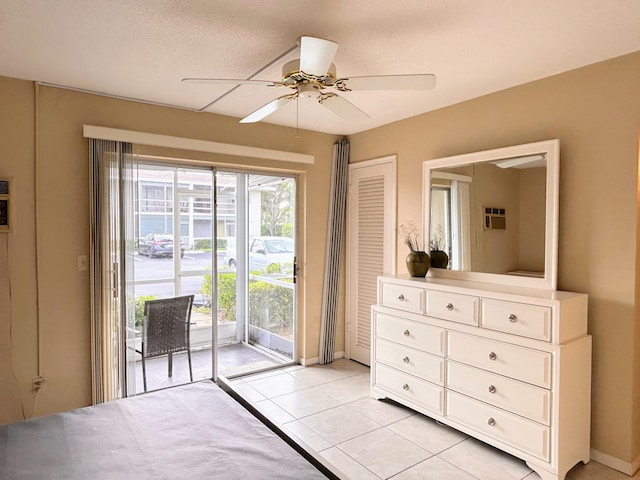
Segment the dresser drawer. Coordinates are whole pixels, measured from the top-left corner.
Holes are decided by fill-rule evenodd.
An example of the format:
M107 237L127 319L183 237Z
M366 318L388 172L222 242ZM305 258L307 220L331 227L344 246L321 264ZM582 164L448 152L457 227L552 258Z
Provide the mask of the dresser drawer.
M482 327L507 333L546 341L551 341L551 331L552 313L551 308L547 307L510 302L486 299L481 299L481 319L480 324Z
M375 330L376 336L436 355L444 356L445 338L445 330L441 328L426 324L390 315L374 312L375 324Z
M414 313L424 314L424 289L418 287L414 287L383 282L381 288L381 295L380 304L384 306L401 310Z
M407 347L396 343L381 339L376 339L376 361L440 385L444 385L444 358Z
M443 414L444 410L444 388L376 362L375 373L375 385L380 388L384 389L408 401L432 411Z
M510 411L546 425L550 425L551 397L551 392L548 390L459 363L450 360L447 365L447 387L456 391Z
M448 342L447 354L449 358L470 365L513 378L545 388L550 388L551 382L551 371L552 357L550 353L493 340L482 338L453 331L450 331L447 336Z
M447 391L447 411L446 416L468 426L473 429L501 441L548 462L550 458L550 428L540 424L454 392Z
M478 299L477 297L437 291L428 290L426 294L426 315L438 318L471 325L477 325Z

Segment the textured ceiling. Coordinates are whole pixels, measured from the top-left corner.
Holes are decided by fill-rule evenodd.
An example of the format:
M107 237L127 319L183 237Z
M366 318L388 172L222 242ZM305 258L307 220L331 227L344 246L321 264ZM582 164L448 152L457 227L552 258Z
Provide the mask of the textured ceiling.
M435 73L439 79L435 90L420 92L372 91L340 94L369 114L371 118L356 124L345 122L323 107L308 100L293 102L264 120L271 123L336 134L351 134L486 94L624 54L640 50L640 0L409 0L397 1L379 0L325 1L289 0L0 0L0 75L20 78L126 98L200 110L229 90L232 86L181 83L183 77L247 78L294 46L301 34L334 40L340 45L334 61L339 77L388 74ZM282 94L281 90L262 86L241 86L204 110L241 118ZM282 63L297 57L294 52L258 75L258 79L280 80Z

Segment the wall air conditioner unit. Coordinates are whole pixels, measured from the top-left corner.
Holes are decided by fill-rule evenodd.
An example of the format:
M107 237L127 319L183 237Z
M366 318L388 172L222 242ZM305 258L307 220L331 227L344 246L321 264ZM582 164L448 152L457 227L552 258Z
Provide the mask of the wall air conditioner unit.
M484 207L484 221L483 230L506 230L506 211L504 208Z
M10 233L13 221L11 206L12 208L12 203L10 199L11 189L11 179L7 178L0 178L0 233Z

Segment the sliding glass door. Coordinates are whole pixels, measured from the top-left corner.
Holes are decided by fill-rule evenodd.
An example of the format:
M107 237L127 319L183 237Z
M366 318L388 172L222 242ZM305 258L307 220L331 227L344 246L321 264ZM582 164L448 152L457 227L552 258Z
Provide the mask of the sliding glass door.
M216 216L219 249L218 254L218 375L231 376L292 363L296 353L296 315L295 252L296 178L257 174L219 171L216 175L217 191L217 205Z
M214 378L218 375L233 376L291 364L296 358L296 177L265 175L260 173L219 171L211 167L197 168L164 159L160 162L140 161L133 158L130 169L110 174L115 204L109 206L104 218L118 220L119 229L112 229L115 260L102 267L108 279L114 278L115 319L113 330L106 329L102 349L113 362L113 377L121 387L113 388L115 397L131 395L199 380ZM142 360L144 330L150 325L144 311L148 301L194 295L188 328L190 356L186 351L172 352Z

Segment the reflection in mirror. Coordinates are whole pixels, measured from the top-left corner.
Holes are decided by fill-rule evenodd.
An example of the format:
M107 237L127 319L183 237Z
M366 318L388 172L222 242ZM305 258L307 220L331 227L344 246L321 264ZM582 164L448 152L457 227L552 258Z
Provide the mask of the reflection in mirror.
M518 284L555 289L557 236L557 140L453 157L425 162L425 208L429 208L425 222L433 259L435 250L442 250L447 258L441 265L432 265L432 276L455 276L458 271L465 278L494 283ZM465 276L465 272L476 276L472 278ZM483 277L475 274L490 274Z
M431 249L445 250L449 258L448 268L455 270L466 270L490 273L517 273L544 277L544 231L546 167L526 164L504 168L491 163L484 163L449 169L432 170L431 203ZM464 227L468 225L477 226L472 229Z

